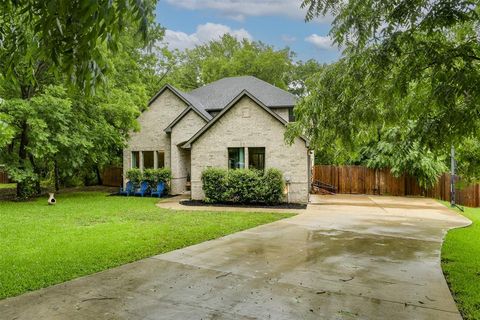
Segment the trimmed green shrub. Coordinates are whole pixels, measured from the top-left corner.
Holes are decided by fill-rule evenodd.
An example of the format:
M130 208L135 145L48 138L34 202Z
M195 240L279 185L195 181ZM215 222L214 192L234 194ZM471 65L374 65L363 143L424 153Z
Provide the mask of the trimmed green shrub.
M143 180L148 181L149 185L154 190L159 182L164 182L165 186L167 187L172 176L170 168L160 168L158 169L145 169L143 175Z
M249 203L260 202L262 195L261 178L260 171L256 170L244 169L238 169L229 171L227 177L227 197L229 201L241 203Z
M139 186L140 183L143 179L143 174L141 170L137 168L131 168L133 169L129 169L126 173L126 178L133 183L134 186Z
M228 171L225 169L217 168L208 168L202 172L202 178L203 190L205 194L205 202L212 203L218 202L222 202L227 200L227 193L226 195L227 187L227 175Z
M269 168L265 173L262 178L261 187L262 185L262 202L269 204L276 204L282 202L284 199L284 193L285 185L282 172L275 168Z
M282 202L284 198L284 182L282 173L277 169L270 168L264 172L252 169L243 169L229 170L218 168L209 168L202 172L203 189L205 193L205 202L211 203L226 202L232 202L245 204L254 203L263 203L271 205Z

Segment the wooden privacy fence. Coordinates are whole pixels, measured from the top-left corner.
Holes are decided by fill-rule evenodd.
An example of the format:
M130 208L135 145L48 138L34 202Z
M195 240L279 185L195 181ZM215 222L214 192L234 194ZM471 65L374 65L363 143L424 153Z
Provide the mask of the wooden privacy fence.
M390 173L390 169L372 169L361 166L344 166L314 165L313 179L329 184L335 187L338 193L355 194L387 195L398 196L424 196L443 200L450 201L450 175L446 173L439 178L435 186L428 189L421 188L418 184L416 178L408 175L403 175L397 178ZM480 187L478 183L461 189L456 189L456 202L461 205L472 207L480 207Z
M9 179L9 178L5 170L1 167L0 168L0 182L1 184L5 184L10 182Z
M122 181L123 171L122 167L108 167L103 170L102 175L102 185L107 186L118 187L122 185Z

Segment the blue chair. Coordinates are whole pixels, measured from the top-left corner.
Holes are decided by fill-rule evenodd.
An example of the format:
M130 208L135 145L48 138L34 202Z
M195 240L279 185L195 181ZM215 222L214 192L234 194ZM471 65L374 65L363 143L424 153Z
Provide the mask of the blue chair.
M127 196L135 194L134 193L134 186L132 182L128 181L126 184L126 187L124 188L121 187L118 194Z
M140 185L140 189L139 187L134 194L136 196L138 195L144 197L148 192L149 185L147 181L142 181Z
M164 182L159 182L157 185L156 190L152 191L151 194L152 198L154 196L156 196L160 198L165 190L165 186Z

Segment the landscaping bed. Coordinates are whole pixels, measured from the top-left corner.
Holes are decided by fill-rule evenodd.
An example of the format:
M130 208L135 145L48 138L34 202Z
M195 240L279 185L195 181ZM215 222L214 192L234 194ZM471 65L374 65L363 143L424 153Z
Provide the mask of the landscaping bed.
M222 207L229 206L227 207L250 208L261 208L284 209L306 209L307 205L306 204L290 203L282 203L273 205L263 204L258 203L258 204L253 203L249 204L244 204L232 202L207 203L201 200L184 200L179 203L188 207L189 206Z
M466 320L480 319L480 208L470 208L466 207L463 213L459 209L455 209L458 213L463 215L472 221L472 225L462 228L450 230L446 236L442 248L442 267L445 277L462 316ZM447 202L442 202L447 206L450 206Z

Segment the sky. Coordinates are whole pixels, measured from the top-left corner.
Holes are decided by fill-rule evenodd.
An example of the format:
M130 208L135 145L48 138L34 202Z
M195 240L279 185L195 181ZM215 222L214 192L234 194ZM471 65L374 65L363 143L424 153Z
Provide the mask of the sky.
M330 17L323 17L311 22L304 22L305 10L300 8L301 0L160 0L156 9L156 17L158 22L166 28L165 39L170 49L180 49L191 48L198 44L204 43L220 38L224 33L229 33L239 39L246 38L250 40L261 41L278 49L288 46L297 54L296 60L303 60L314 59L320 62L330 63L340 58L340 51L332 42L328 35L331 19Z

